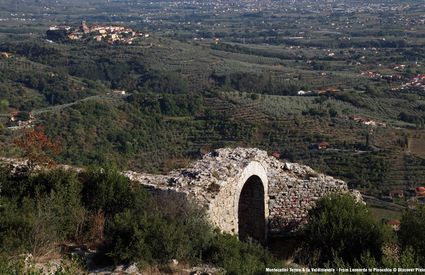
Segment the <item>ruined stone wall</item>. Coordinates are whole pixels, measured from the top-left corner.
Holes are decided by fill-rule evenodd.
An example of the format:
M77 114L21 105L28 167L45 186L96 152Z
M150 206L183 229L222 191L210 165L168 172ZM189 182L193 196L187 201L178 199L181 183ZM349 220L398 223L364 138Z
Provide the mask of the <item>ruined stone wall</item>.
M213 226L220 228L222 231L234 234L237 234L237 218L234 212L234 208L235 200L234 202L235 194L235 189L232 187L235 186L235 182L228 182L231 184L221 187L223 188L218 188L214 191L212 191L216 194L211 197L211 202L207 206L207 211L208 217ZM236 179L231 179L233 181Z
M314 206L315 201L324 196L333 192L348 192L347 186L344 182L322 174L317 173L309 167L295 164L285 163L276 171L286 171L286 173L273 174L274 167L269 167L269 208L270 212L269 219L269 230L270 234L277 234L297 231L305 224L307 215L310 208Z
M238 234L238 207L241 191L248 178L255 176L260 177L264 190L264 214L267 221L267 232L273 234L296 231L305 223L308 210L313 206L315 201L321 197L332 192L340 191L344 192L348 191L347 185L342 181L316 172L309 167L293 163L282 162L273 157L268 156L267 152L254 148L225 148L216 150L206 155L202 159L183 169L174 171L167 175L151 175L135 173L130 171L123 173L130 178L147 186L152 190L158 189L160 196L169 195L174 192L184 194L183 196L174 196L179 199L188 198L206 209L210 222L223 231L234 234Z

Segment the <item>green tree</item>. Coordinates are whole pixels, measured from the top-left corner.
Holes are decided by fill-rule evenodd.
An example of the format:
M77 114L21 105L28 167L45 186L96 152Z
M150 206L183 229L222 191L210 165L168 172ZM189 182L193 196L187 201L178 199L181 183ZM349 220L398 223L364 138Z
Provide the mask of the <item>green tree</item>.
M401 224L399 234L399 239L401 244L403 248L411 247L416 255L421 266L425 266L425 206L423 206L416 210L407 210L403 215L401 220Z
M264 274L265 268L281 267L281 264L276 261L269 252L258 244L254 243L241 242L234 236L226 234L216 234L212 240L209 248L205 253L204 258L206 261L218 266L222 267L226 270L226 274L236 275L241 274Z
M118 172L117 167L109 166L111 167L103 168L93 167L81 175L83 186L82 190L83 198L83 203L88 210L93 211L103 211L108 216L112 216L117 213L119 213L129 208L135 208L135 193L132 189L129 180Z
M304 234L305 234L303 248L300 256L305 256L304 261L309 264L319 266L323 266L327 263L333 263L335 259L339 259L347 265L352 266L357 262L361 262L367 253L376 260L380 262L382 254L381 249L388 236L386 228L375 220L366 206L355 201L353 197L347 194L334 194L319 200L314 208L310 210L308 217L308 224L305 229Z
M4 100L0 100L0 113L4 113L7 112L9 104L9 102L7 100L3 99Z
M60 239L65 240L76 240L81 234L83 225L84 225L86 211L82 205L81 198L81 191L82 187L80 182L78 181L76 173L68 172L60 170L53 170L48 176L52 178L55 176L54 173L62 173L62 177L56 175L56 180L54 190L51 190L47 197L42 202L40 207L46 218L46 222L53 224Z

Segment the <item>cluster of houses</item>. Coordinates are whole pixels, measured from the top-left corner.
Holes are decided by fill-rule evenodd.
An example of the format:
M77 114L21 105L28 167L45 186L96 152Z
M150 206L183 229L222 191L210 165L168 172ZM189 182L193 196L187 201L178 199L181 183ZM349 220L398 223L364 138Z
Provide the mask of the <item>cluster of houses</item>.
M125 44L129 45L133 43L135 39L144 37L145 38L149 37L149 34L134 31L133 29L121 26L106 26L96 25L88 26L85 21L82 21L79 27L73 30L71 26L53 26L48 29L51 31L66 31L68 40L80 40L86 38L91 38L96 41L100 42L102 41L106 42L110 44Z
M425 206L425 187L422 186L414 188L410 188L406 190L396 189L392 190L387 194L389 195L381 196L382 200L390 202L394 202L394 200L401 199L408 201L409 205L410 208L414 208L414 205L419 204L424 204Z
M365 71L367 72L362 72L361 75L370 78L368 79L378 80L383 79L389 81L399 81L403 79L403 76L400 74L390 74L384 75L380 73L371 71Z
M400 91L414 89L425 92L425 74L418 74L410 78L399 74L383 75L379 73L370 71L366 71L368 72L363 72L360 74L369 78L369 79L378 80L383 79L391 82L394 81L403 81L401 87L394 88L391 90L396 91ZM398 65L393 68L393 69L398 70L396 69L400 70L400 68L404 68L404 65Z
M408 207L412 209L416 209L416 205L420 204L425 205L425 187L421 186L420 187L412 188L405 190L398 189L392 190L390 191L388 196L382 196L381 199L392 202L396 199L406 199L408 202ZM389 220L385 223L388 225L395 231L398 231L400 228L400 220L394 219L393 220Z
M35 118L32 113L28 112L20 112L16 111L18 112L12 112L10 115L8 125L8 129L12 130L16 130L20 129L29 128L33 127L35 120Z
M403 91L404 90L417 89L423 92L425 92L425 74L419 74L414 77L410 79L405 83L403 83L399 89Z
M398 189L392 190L389 193L389 198L394 199L399 199L407 197L414 197L419 198L424 197L425 199L425 187L419 186L421 187L412 188L405 190Z
M374 120L362 117L357 115L354 115L349 117L349 119L353 121L358 122L358 123L370 126L374 126L374 127L378 126L383 127L387 127L387 124L383 122L379 122Z

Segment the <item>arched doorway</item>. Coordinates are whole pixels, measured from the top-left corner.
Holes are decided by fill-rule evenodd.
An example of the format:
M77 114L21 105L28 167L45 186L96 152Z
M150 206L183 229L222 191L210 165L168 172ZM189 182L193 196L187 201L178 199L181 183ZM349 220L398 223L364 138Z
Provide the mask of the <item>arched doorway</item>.
M239 197L238 210L238 232L240 240L246 240L251 238L264 244L266 240L266 220L264 188L262 181L259 177L254 175L254 176L249 177L243 186Z

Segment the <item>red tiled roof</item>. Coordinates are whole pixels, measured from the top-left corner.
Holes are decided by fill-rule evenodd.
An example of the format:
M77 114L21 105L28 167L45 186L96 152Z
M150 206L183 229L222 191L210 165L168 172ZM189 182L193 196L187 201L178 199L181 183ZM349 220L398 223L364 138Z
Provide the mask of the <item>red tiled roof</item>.
M276 151L272 153L272 156L276 158L280 158L280 153Z
M398 220L390 220L386 223L389 225L400 225L401 222Z

